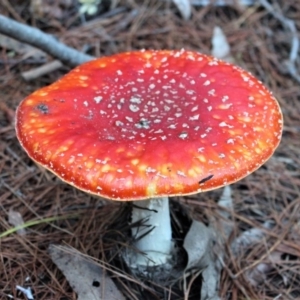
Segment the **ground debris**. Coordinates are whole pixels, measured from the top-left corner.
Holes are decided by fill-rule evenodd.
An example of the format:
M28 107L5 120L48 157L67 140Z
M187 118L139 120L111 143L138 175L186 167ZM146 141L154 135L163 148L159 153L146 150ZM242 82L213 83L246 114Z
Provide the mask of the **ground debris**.
M272 225L272 221L267 221L263 224L263 228L252 228L243 232L231 242L231 249L234 256L238 256L239 254L247 249L248 249L255 244L261 242L267 235L266 231L263 229L271 229Z
M183 20L174 4L167 1L107 1L116 5L105 5L94 15L82 20L74 0L70 7L62 6L60 0L46 2L61 6L64 17L58 20L51 14L40 20L31 11L24 1L2 0L0 6L1 13L18 21L38 28L66 44L95 57L139 49L189 49L209 54L212 46L211 40L213 29L217 24L223 30L230 45L231 53L238 65L250 71L272 90L282 107L284 115L284 132L282 142L273 157L259 170L231 187L234 200L231 219L222 216L220 212L227 213L229 209L220 209L215 201L219 196L218 190L192 196L178 197L177 201L189 205L188 209L195 219L200 220L207 226L214 216L218 227L232 223L234 227L225 249L225 255L222 261L223 270L221 274L219 296L223 300L242 299L291 300L300 298L300 261L299 242L300 182L299 137L300 91L298 82L299 60L300 1L290 0L280 1L222 0L191 0L192 14L189 20ZM105 226L117 215L119 203L111 203L100 208L99 204L103 201L67 186L46 171L34 165L17 142L13 125L15 109L22 99L37 89L55 81L69 70L66 66L37 78L30 82L25 82L20 75L34 67L42 66L48 57L35 56L36 52L21 45L1 40L0 45L0 197L0 233L8 230L8 217L10 208L20 213L24 220L40 220L66 213L74 213L81 217L47 223L40 222L24 236L8 234L1 238L0 299L12 299L25 298L20 291L16 291L16 285L32 288L35 299L74 299L74 291L68 285L64 276L51 261L46 250L51 242L59 245L63 241L87 256L98 257L105 266L114 262L114 266L124 275L127 270L115 253L119 253L126 245L128 230L125 222L108 231ZM123 276L115 274L120 291L129 299L174 300L183 300L182 291L170 283L169 288L159 287L155 283L139 281L131 275ZM265 236L233 255L230 244L233 239L252 229L263 229ZM190 224L180 215L174 223L178 227L177 232L187 232ZM188 300L199 300L202 272L194 281L195 292ZM251 284L247 277L252 270L265 270L264 262L273 268L268 272L250 274L258 284ZM263 228L262 224L271 219L275 223L271 230ZM175 239L183 243L180 234ZM30 275L29 283L23 280ZM225 2L231 5L219 6ZM256 5L246 7L247 3ZM291 63L289 69L286 63ZM185 258L185 252L180 256Z
M184 20L186 20L190 19L191 15L191 4L189 0L173 0L174 3L177 7Z
M222 267L218 259L225 257L225 245L229 236L231 233L234 226L233 222L230 220L231 216L230 210L231 212L233 205L233 201L231 195L231 188L226 185L218 202L218 212L221 218L210 217L209 227L203 224L204 223L193 220L191 227L184 240L184 248L188 254L188 262L184 272L184 278L191 273L201 273L202 279L201 295L200 300L215 300L220 299L218 295L220 280L220 274ZM188 294L188 288L185 283L185 294Z
M34 300L34 298L30 287L25 288L21 286L17 285L16 288L18 290L24 294L28 300Z
M9 224L13 225L14 227L18 227L25 224L22 217L20 213L11 209L10 208L8 215L8 220ZM25 235L26 233L26 232L25 228L21 228L17 230L17 233L20 235Z
M103 268L99 265L83 256L80 252L69 247L63 246L50 245L48 251L53 261L66 277L71 286L78 295L78 300L126 300L111 279L108 276Z
M194 220L188 233L184 241L184 248L188 254L188 263L186 268L184 272L184 278L192 274L197 274L197 273L202 275L202 282L201 295L200 300L215 300L219 299L218 295L219 276L220 268L216 264L216 258L213 252L211 251L214 237L213 231L202 223ZM188 295L189 289L185 279L185 283L184 287L185 291L185 295Z

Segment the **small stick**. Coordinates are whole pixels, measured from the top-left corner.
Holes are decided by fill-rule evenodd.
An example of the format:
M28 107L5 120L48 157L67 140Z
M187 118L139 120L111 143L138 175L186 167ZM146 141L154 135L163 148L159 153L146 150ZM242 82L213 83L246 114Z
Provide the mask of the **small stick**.
M18 22L4 16L0 14L0 33L2 33L18 40L39 48L43 50L64 63L73 67L83 63L90 60L94 59L94 56L87 55L60 42L56 38L51 35L44 33L38 29Z
M63 63L62 62L58 60L54 60L39 67L32 69L28 71L24 72L21 73L22 78L26 81L30 81L44 75L54 71L62 67L63 65Z

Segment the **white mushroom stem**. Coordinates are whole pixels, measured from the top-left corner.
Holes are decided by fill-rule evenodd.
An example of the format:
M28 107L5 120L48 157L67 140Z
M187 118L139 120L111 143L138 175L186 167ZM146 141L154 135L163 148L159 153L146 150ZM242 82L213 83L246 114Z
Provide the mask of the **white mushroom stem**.
M169 201L167 197L161 197L163 198L158 198L133 202L132 223L134 223L142 220L142 225L132 228L132 237L136 240L135 245L142 253L136 253L130 260L131 267L148 266L158 266L166 263L170 257L173 246L169 207Z

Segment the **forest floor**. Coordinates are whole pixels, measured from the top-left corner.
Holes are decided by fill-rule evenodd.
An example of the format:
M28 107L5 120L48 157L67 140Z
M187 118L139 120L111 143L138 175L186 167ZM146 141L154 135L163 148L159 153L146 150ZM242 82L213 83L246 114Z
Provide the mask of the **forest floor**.
M96 14L85 18L79 15L76 1L47 0L41 5L39 1L10 0L0 3L0 13L19 22L40 28L44 32L50 33L69 46L97 57L138 49L187 49L210 54L214 26L221 26L231 47L231 54L237 64L259 78L274 94L281 106L284 118L282 142L271 159L258 170L244 179L232 185L234 208L232 215L234 229L226 244L219 294L222 299L300 299L300 96L299 63L300 1L288 0L273 0L269 6L262 0L251 6L245 7L234 4L227 6L212 5L193 6L191 18L184 21L175 5L168 1L102 1ZM21 147L16 137L14 126L14 113L21 100L34 91L55 81L72 68L65 65L43 75L36 75L30 80L24 80L26 72L51 62L54 58L39 52L25 44L8 41L0 37L0 299L28 299L17 287L31 288L35 299L76 299L76 294L64 276L52 261L47 250L50 244L68 245L99 262L105 262L109 271L110 259L107 254L117 247L111 240L122 235L121 222L113 232L108 233L107 221L116 220L121 204L113 203L88 195L62 182L55 176L31 161ZM171 287L156 288L148 282L141 282L126 272L126 268L119 263L110 274L123 294L129 299L175 299L200 299L199 296L181 294ZM176 199L197 219L202 220L208 215L216 216L218 191ZM251 236L243 249L237 255L232 253L230 243L245 233ZM12 227L22 221L29 225L32 220L38 223L16 232L8 232ZM102 240L99 236L108 236Z

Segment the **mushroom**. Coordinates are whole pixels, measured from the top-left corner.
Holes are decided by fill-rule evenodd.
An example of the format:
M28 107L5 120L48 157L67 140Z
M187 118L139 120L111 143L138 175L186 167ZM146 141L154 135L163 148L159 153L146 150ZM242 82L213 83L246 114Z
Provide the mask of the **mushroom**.
M130 259L132 267L141 266L156 266L167 263L173 248L169 211L168 197L192 194L214 189L236 182L261 166L273 153L280 141L282 130L282 115L278 103L269 91L253 76L240 68L206 55L190 51L156 51L151 50L122 53L90 61L76 68L56 82L33 93L22 101L16 112L16 132L21 145L32 159L54 173L64 181L83 191L115 201L133 201L132 223L143 218L145 227L131 229L139 252Z

